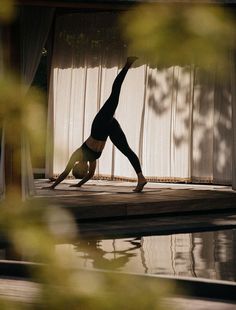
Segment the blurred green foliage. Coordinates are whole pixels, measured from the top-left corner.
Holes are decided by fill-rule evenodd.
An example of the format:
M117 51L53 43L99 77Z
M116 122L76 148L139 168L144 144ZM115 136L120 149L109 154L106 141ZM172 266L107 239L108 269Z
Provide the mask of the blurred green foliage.
M75 261L68 252L57 254L54 247L58 243L69 243L78 237L77 226L73 218L69 213L57 206L48 205L46 201L31 199L23 202L16 186L8 188L8 194L5 199L1 201L0 236L5 238L18 257L28 262L35 262L36 264L28 265L30 273L30 280L39 284L37 298L32 302L12 301L5 298L0 299L0 310L39 309L100 309L163 309L161 298L171 291L169 287L145 277L141 280L131 276L116 273L94 272L78 270ZM44 114L43 105L44 100L42 92L35 88L28 89L14 73L10 73L4 67L4 75L0 79L0 121L3 125L7 143L20 153L21 147L21 136L23 132L27 133L35 143L34 155L35 157L43 141L41 136L44 131L42 119ZM0 7L0 19L8 22L14 13L12 1L2 0Z
M3 235L8 239L18 255L24 257L24 261L32 261L37 263L36 268L35 265L31 267L31 280L40 284L37 296L32 305L14 302L0 301L1 309L64 309L68 308L76 309L164 309L160 299L170 293L172 288L161 283L149 277L138 277L127 275L123 275L118 273L80 270L76 265L76 261L73 256L65 250L58 255L55 250L56 243L71 243L78 235L77 227L71 215L58 207L48 206L35 201L20 202L14 194L14 190L12 190L12 196L1 205L0 232L1 236Z
M38 265L28 266L31 275L30 280L40 284L36 299L30 303L25 303L0 299L0 310L39 309L48 309L63 310L67 308L74 309L163 309L161 298L171 292L171 288L151 279L144 277L138 280L132 276L101 272L82 271L77 268L75 259L66 250L58 256L54 246L59 243L73 243L78 236L77 226L72 216L66 211L58 207L32 199L22 202L18 189L13 187L9 189L10 194L5 200L1 202L0 233L11 245L18 257L28 262L33 262ZM32 124L38 123L34 116L37 111L37 107L38 93L32 92L27 100L22 101L19 94L22 90L20 85L10 83L8 79L10 88L14 87L18 94L16 97L5 91L4 98L8 102L7 107L1 108L4 102L0 102L0 118L7 120L11 125L9 130L31 129ZM11 142L14 146L17 141L12 138ZM3 84L0 81L0 91ZM33 113L27 112L32 109Z
M226 67L228 63L229 53L235 46L235 22L232 14L225 8L212 5L199 5L195 4L184 4L178 5L174 4L164 5L157 4L141 5L129 11L123 16L121 21L125 38L128 40L130 47L130 53L141 57L146 62L162 67L174 65L179 65L183 66L192 64L203 67L206 69L211 69L218 65Z
M5 132L7 138L7 142L13 146L18 147L21 139L21 134L25 133L30 140L34 142L34 146L31 150L31 156L36 164L38 158L40 161L41 148L44 141L46 127L45 126L45 94L35 87L28 88L27 86L23 85L19 78L14 74L5 71L4 76L0 77L0 122L4 124Z
M15 12L14 3L16 1L12 0L1 0L0 5L0 21L5 23L11 21L14 16Z

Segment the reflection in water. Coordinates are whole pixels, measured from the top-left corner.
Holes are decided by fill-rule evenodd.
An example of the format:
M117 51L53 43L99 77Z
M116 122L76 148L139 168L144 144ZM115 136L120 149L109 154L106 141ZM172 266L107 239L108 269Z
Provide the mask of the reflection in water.
M235 248L236 244L236 230L219 231L187 234L181 234L161 236L150 236L138 238L133 238L80 242L74 248L79 264L84 267L93 268L113 269L122 271L153 274L178 276L197 277L235 281L236 279L236 252Z
M63 256L67 252L77 266L85 268L108 269L127 272L144 273L162 275L197 277L232 281L236 281L236 230L219 231L158 236L148 236L137 238L95 240L81 240L74 244L64 244L56 245L56 252L59 256ZM9 249L0 249L0 259L19 259L19 257L15 257L13 252ZM24 256L20 259L24 260Z
M131 239L127 240L120 239L121 242L120 245L118 239L114 240L91 240L87 242L85 241L80 241L77 245L76 243L75 249L84 263L84 267L90 266L94 268L102 269L104 268L108 269L119 270L128 264L129 261L133 259L136 255L136 250L141 247L140 242L136 242L135 239Z

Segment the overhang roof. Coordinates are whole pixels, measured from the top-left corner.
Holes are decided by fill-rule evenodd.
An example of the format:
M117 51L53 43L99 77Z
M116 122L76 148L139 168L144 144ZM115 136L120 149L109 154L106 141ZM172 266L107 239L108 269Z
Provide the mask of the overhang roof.
M71 7L86 6L86 5L90 6L94 4L95 5L119 5L123 4L123 5L127 4L128 5L140 3L149 3L172 4L186 4L184 3L193 4L236 4L236 0L112 0L77 0L18 0L15 2L19 5L29 5L42 6L65 7Z

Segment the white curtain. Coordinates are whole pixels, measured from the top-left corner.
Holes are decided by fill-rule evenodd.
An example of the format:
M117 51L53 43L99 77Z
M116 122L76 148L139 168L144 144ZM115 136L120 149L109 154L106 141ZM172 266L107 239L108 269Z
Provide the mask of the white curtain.
M32 83L41 58L43 48L45 44L53 19L54 9L41 7L22 7L20 14L20 23L21 61L21 72L23 81L29 88ZM30 156L30 151L29 142L27 138L25 133L22 133L22 142L21 163L22 185L22 194L23 198L28 196L34 194L34 187L33 174Z
M126 135L131 147L139 157L142 164L144 173L150 180L158 181L211 182L225 184L231 183L232 175L232 124L231 83L230 78L221 80L214 74L210 76L192 66L182 68L177 66L160 69L145 64L132 67L126 77L122 87L119 105L116 113L116 117L120 123ZM117 18L117 13L81 13L61 16L57 19L55 37L49 99L49 147L47 172L49 176L59 174L64 168L72 152L89 136L92 120L99 108L108 97L115 77L124 63L126 55L126 46L120 38L116 24ZM100 178L104 177L128 179L132 179L136 176L128 161L109 141L100 159L97 174Z
M190 163L191 149L191 126L193 75L193 70L190 68L173 67L166 69L159 70L148 67L147 70L148 74L147 93L145 108L146 108L145 116L143 157L145 158L144 165L144 169L147 175L154 180L173 181L177 180L188 181L190 180L191 167Z

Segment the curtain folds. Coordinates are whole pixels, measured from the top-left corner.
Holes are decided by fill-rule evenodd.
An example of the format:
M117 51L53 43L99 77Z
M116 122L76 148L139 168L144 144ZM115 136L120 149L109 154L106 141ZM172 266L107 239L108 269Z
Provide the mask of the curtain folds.
M38 7L23 7L20 12L20 35L21 49L20 53L21 57L21 71L22 79L25 85L29 87L32 83L41 58L43 48L45 44L53 19L54 13L54 9L50 8ZM21 154L22 180L22 194L23 198L34 194L34 185L33 174L30 156L30 151L29 142L25 133L22 133L22 150Z
M25 84L30 86L32 83L42 55L42 50L45 45L52 22L54 14L54 8L36 7L22 7L20 14L20 23L21 27L20 31L21 39L21 67L22 77Z
M145 175L152 181L212 182L219 184L232 184L232 82L233 74L227 79L218 78L217 72L210 76L193 66L180 67L176 66L160 69L145 64L133 66L128 73L122 87L118 109L115 115L124 131L131 147L137 154L141 161ZM54 48L49 98L49 106L48 121L49 127L47 176L57 175L63 170L72 152L89 136L91 123L98 110L108 97L115 77L124 63L127 54L126 45L120 37L117 27L117 13L80 13L58 17L56 25ZM127 159L108 141L96 172L98 177L130 179L135 178L135 174Z

